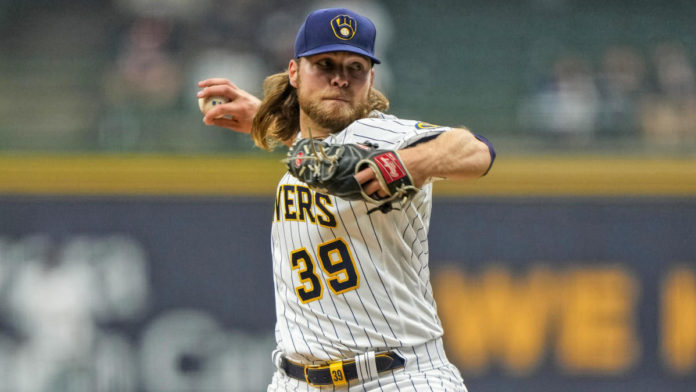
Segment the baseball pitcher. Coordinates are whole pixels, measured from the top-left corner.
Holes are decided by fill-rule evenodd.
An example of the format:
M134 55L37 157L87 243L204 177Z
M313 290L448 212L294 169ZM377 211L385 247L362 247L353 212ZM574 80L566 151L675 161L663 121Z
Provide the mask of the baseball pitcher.
M371 20L346 9L322 9L310 13L299 30L287 71L266 78L263 102L224 79L210 79L200 82L198 98L223 97L222 103L205 112L204 122L249 134L260 148L269 149L280 143L290 147L285 163L289 171L279 180L272 219L271 245L277 318L275 330L278 347L271 356L277 369L267 391L466 391L460 372L447 360L442 341L443 330L437 314L429 277L427 236L431 211L433 179L471 179L487 174L496 156L488 140L467 130L396 118L385 113L390 103L373 85L376 65L381 62L374 54L376 30Z

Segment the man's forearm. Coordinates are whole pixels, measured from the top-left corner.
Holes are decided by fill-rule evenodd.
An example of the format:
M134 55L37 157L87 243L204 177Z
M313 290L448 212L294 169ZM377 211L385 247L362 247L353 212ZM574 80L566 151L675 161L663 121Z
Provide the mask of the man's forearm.
M491 163L491 155L488 145L479 140L470 132L464 129L456 129L443 133L434 139L406 149L399 150L399 155L414 179L416 186L421 186L428 178L437 177L452 179L463 179L480 177L486 172Z

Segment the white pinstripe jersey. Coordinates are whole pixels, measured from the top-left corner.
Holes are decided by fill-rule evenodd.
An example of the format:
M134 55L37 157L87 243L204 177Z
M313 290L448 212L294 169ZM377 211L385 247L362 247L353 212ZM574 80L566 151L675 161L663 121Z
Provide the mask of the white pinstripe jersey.
M350 201L312 191L302 182L286 172L278 184L272 230L272 249L277 322L276 335L279 350L290 359L304 363L313 363L352 357L366 351L415 346L442 336L442 327L437 314L429 278L427 237L432 199L432 184L425 185L410 202L401 209L384 214L378 211L368 215L367 210L375 205L360 201ZM370 117L356 121L340 132L324 140L332 144L371 142L381 149L397 150L435 136L450 129L416 121L400 119L374 111Z

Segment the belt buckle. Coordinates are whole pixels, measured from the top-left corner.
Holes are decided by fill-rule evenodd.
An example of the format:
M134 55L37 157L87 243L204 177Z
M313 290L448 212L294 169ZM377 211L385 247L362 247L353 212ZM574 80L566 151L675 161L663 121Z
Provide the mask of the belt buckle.
M304 374L305 382L310 386L315 388L319 388L323 385L313 384L310 380L308 374L308 369L314 369L319 367L320 366L309 365L305 365L304 368Z

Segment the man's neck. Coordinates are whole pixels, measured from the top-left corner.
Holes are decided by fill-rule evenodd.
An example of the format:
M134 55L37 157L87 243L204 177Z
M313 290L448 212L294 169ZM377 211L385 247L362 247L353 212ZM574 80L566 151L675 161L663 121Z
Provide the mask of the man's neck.
M331 134L331 130L327 128L321 126L316 123L307 115L301 110L300 113L300 129L302 138L308 138L310 137L322 139L327 137Z

